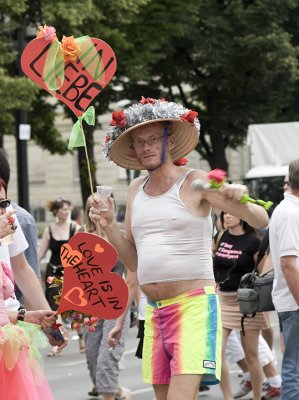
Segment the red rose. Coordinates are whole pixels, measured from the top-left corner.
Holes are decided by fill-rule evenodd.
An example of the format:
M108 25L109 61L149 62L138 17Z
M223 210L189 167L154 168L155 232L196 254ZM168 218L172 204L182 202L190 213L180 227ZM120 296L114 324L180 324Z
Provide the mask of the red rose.
M56 323L52 325L53 330L55 330L59 329L62 325L63 324L57 323Z
M119 110L121 111L116 111L112 113L112 120L110 123L110 125L115 126L125 127L126 125L126 118L125 114L123 110Z
M183 166L187 164L189 160L185 158L182 158L174 162L174 165L179 166Z
M220 183L222 182L226 179L227 173L224 171L220 169L216 169L214 170L213 170L208 173L208 177L210 180L214 180L216 183Z
M13 216L9 216L7 219L9 224L13 225L15 221L15 218Z
M197 117L198 113L195 111L189 111L185 113L180 117L182 121L192 123L194 123L194 119Z
M143 96L141 96L141 98L140 103L143 104L143 105L148 103L154 105L157 101L156 99L150 98L146 98Z

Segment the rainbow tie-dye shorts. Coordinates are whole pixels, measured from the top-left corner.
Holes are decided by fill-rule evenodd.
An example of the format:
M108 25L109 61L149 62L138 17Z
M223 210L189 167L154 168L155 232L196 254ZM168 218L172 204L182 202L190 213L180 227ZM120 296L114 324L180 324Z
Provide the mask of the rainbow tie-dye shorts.
M169 384L172 376L186 374L202 375L202 383L211 385L219 383L221 372L221 358L222 332L221 315L218 296L214 287L209 286L188 292L173 298L154 302L149 301L147 305L145 324L145 333L143 350L142 374L145 383L157 384Z

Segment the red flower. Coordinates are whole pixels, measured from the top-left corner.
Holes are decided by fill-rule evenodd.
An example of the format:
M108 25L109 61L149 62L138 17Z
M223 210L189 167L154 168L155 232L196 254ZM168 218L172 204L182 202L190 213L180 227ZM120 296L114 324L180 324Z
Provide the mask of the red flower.
M83 326L91 325L90 324L90 319L87 317L85 317L83 321Z
M220 183L222 182L226 179L227 173L224 171L220 169L216 169L214 170L213 170L208 173L208 177L210 180L214 180L216 183Z
M125 127L126 125L126 118L125 114L123 110L119 110L121 111L116 111L112 113L112 120L110 123L110 125L115 126Z
M52 325L53 330L55 330L59 329L60 326L61 328L62 324L58 323L56 323Z
M46 281L47 281L48 284L52 284L52 283L54 279L54 277L52 276L48 276Z
M90 332L94 332L95 330L95 326L89 326L88 331Z
M140 103L142 104L146 104L148 103L154 105L157 101L156 99L150 98L146 98L143 96L141 96L141 98Z
M90 319L91 324L96 324L98 322L99 318L92 316Z
M150 104L155 105L158 100L153 98L146 98L143 96L141 96L141 100L139 102L144 105L145 104ZM168 101L164 98L161 98L160 100L159 98L160 102L164 102Z
M105 143L108 143L109 141L109 136L107 134L105 138Z
M192 123L194 123L194 119L197 117L198 113L195 111L189 110L191 111L189 111L185 113L180 117L182 121Z
M78 330L81 328L81 323L79 322L75 322L72 324L72 328Z
M182 158L174 162L174 165L179 166L183 166L187 164L189 160L185 158Z
M12 225L14 224L15 220L16 219L12 216L9 216L7 219L9 224Z

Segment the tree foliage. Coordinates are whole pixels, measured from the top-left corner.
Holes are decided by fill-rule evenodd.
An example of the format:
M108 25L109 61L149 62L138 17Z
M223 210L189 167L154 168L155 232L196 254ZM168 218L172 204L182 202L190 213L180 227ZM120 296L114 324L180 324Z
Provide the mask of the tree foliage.
M200 144L197 149L203 157L208 160L211 166L227 169L225 150L227 146L235 148L244 141L248 124L283 120L283 114L294 97L296 82L298 78L298 49L292 41L293 36L288 23L292 17L296 5L295 1L264 0L248 1L243 0L227 1L200 1L188 2L188 9L183 1L169 1L161 2L154 0L147 5L130 26L130 40L134 45L135 51L140 54L140 59L133 70L137 80L127 82L126 91L132 92L137 99L143 93L163 96L167 98L181 101L188 107L199 110L199 117L202 124Z
M13 111L21 106L32 111L31 118L33 136L40 146L62 154L68 150L54 124L55 104L49 102L46 92L36 89L29 80L17 77L12 63L15 57L14 32L17 26L44 23L55 26L59 37L72 35L76 37L86 35L98 37L110 44L116 54L118 65L116 76L111 83L94 101L97 116L107 111L111 102L122 99L139 100L140 96L159 97L181 102L187 107L198 110L201 123L201 139L197 149L212 167L228 168L225 150L228 146L235 148L244 142L248 124L254 123L275 122L298 118L299 96L298 70L299 8L297 0L200 0L144 0L89 0L83 1L73 0L71 4L65 0L50 2L42 0L15 0L12 7L11 0L2 0L0 7L0 18L3 28L0 33L0 104L2 112L0 116L0 134L11 132L14 118ZM88 145L93 161L93 137L91 128L88 137ZM84 173L84 154L79 153L79 159ZM65 106L65 115L75 117Z

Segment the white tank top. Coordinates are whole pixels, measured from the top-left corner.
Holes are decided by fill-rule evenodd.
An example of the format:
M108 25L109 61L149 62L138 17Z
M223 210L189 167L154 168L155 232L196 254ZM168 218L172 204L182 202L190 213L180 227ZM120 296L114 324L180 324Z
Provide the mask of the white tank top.
M140 186L133 201L131 226L138 254L138 279L140 285L151 283L196 279L213 279L211 242L212 238L212 222L211 215L204 217L197 216L191 213L180 198L180 189L186 178L192 170L188 170L166 193L158 196L149 196L143 191L147 180Z

